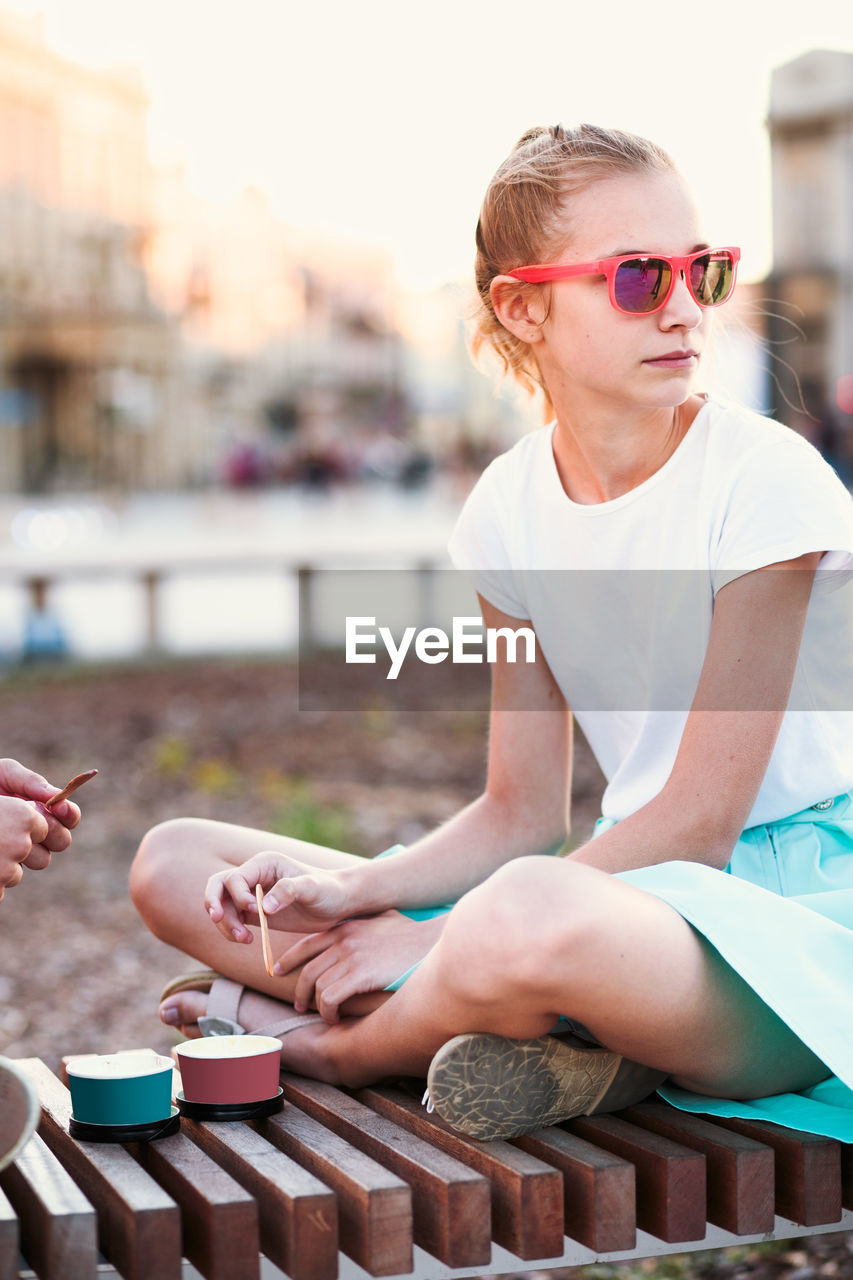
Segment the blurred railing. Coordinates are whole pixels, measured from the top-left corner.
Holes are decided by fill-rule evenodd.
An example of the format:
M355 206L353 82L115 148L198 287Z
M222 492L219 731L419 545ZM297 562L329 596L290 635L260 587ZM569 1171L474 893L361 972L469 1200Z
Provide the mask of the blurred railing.
M149 558L68 561L47 567L24 564L10 556L0 558L0 581L23 588L29 616L52 614L51 599L57 587L73 581L110 578L137 583L144 602L144 636L142 652L153 654L163 651L162 604L163 588L170 578L183 574L200 575L279 570L296 584L300 652L323 648L322 628L317 625L317 605L318 583L324 574L341 571L403 571L415 579L407 616L418 627L435 624L437 603L436 575L448 569L447 561L431 555L396 556L391 564L388 558L354 556L349 564L340 554L311 561L302 556L292 558L281 552L260 552L249 555L184 556L156 563Z

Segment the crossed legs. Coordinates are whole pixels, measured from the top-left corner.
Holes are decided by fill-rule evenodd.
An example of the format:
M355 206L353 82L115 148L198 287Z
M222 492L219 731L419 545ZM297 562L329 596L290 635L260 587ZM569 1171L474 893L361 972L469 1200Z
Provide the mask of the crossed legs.
M547 1034L562 1013L584 1023L602 1044L626 1057L666 1072L681 1086L700 1093L744 1098L804 1088L826 1077L829 1071L678 913L662 901L596 869L562 859L532 857L512 861L463 898L451 912L440 940L402 988L391 997L377 993L372 1011L360 1017L367 1006L348 1008L339 1025L312 1025L286 1036L282 1057L287 1068L333 1082L357 1086L394 1074L425 1075L432 1056L452 1036L478 1030L522 1039ZM294 978L268 979L259 948L231 944L212 926L201 904L206 878L229 862L235 866L262 848L281 848L303 861L341 867L350 855L246 829L188 820L156 827L143 844L130 881L134 900L153 932L206 964L268 996L290 997Z
M553 858L526 858L511 862L462 899L452 911L440 940L402 989L368 1017L347 1019L335 1027L308 1027L284 1047L283 1058L292 1070L355 1086L392 1074L424 1075L432 1056L452 1036L476 1030L523 1039L546 1034L563 1013L585 1024L601 1043L626 1057L667 1073L680 1086L704 1094L746 1098L807 1087L830 1074L825 1066L753 992L692 927L667 904L594 868Z

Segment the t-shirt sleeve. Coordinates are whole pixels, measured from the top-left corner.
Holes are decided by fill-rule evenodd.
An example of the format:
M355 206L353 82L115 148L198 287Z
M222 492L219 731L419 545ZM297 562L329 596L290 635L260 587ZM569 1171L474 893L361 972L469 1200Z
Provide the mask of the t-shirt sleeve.
M853 499L832 468L806 440L793 435L756 449L745 457L729 494L711 557L715 591L739 576L774 563L793 559L811 552L823 551L814 590L832 590L848 581L853 571Z
M468 496L449 540L448 550L453 566L466 574L478 593L503 613L515 618L528 620L529 614L522 588L523 575L514 571L510 550L509 527L509 495L506 491L501 469L502 458L497 458L483 473Z

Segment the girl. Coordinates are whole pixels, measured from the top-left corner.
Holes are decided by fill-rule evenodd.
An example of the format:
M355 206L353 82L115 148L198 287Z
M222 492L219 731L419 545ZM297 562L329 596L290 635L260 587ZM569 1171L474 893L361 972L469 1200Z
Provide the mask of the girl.
M853 563L853 513L848 493L810 445L785 427L699 394L692 389L715 309L732 295L739 251L707 245L685 183L661 149L632 135L585 126L526 133L488 187L477 231L478 347L490 346L523 385L543 388L553 418L489 466L465 505L450 545L454 563L474 576L487 626L535 628L536 663L495 662L486 790L452 820L408 849L370 862L261 832L193 820L164 824L145 838L131 877L134 899L153 931L213 967L167 987L160 1017L197 1035L218 1015L284 1035L282 1061L289 1069L353 1087L393 1074L428 1074L430 1100L448 1122L477 1137L507 1136L573 1115L623 1106L656 1088L679 1107L769 1118L853 1141L853 738L849 569ZM609 780L595 838L565 857L555 858L567 835L572 708ZM265 977L254 937L258 883L271 924L285 935L276 978Z

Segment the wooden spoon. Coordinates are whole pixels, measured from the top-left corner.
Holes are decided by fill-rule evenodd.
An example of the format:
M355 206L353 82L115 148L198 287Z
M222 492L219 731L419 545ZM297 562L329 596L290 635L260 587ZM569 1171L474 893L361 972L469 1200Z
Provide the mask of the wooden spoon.
M77 775L68 782L65 787L48 800L42 804L45 809L49 809L58 803L66 799L80 787L92 778L97 775L99 769L90 769Z
M255 892L259 915L264 961L267 974L272 978L276 976L274 972L274 961L271 948L268 922L262 906L264 892L260 884L256 884Z

